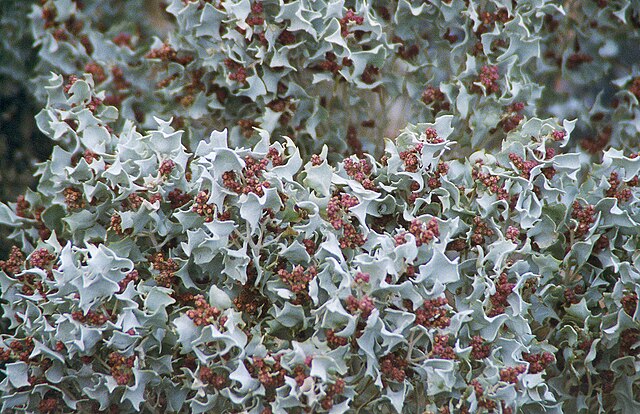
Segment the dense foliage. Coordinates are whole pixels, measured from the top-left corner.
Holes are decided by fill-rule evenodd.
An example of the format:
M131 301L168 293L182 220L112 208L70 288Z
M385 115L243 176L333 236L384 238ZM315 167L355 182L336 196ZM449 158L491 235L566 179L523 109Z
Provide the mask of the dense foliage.
M638 131L640 78L626 51L640 36L637 4L626 1L283 1L169 1L165 12L157 2L47 0L33 6L28 18L38 56L34 69L11 67L17 81L33 78L31 89L44 108L35 118L39 129L55 143L50 159L37 167L37 188L0 207L0 222L11 229L12 251L0 265L0 286L9 330L0 336L0 357L6 377L0 384L2 412L106 412L389 413L640 412L640 283L640 235Z

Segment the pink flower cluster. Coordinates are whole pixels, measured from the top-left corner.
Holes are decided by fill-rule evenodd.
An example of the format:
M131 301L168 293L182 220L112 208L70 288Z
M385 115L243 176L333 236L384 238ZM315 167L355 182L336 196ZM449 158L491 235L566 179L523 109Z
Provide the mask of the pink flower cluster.
M247 19L246 18L246 23L250 26L262 25L264 22L263 5L261 1L258 1L251 4L251 13Z
M344 17L340 21L341 31L342 37L346 37L350 34L349 29L349 25L352 23L358 25L362 25L365 19L361 16L356 15L352 9L348 9Z
M410 233L414 235L416 240L416 246L419 247L430 242L434 239L439 236L438 224L436 219L432 218L428 223L424 223L417 219L414 219L411 223L408 232L403 232L395 236L394 238L396 246L401 245L406 243L406 234Z
M40 268L44 269L52 263L56 258L56 256L48 251L46 248L41 248L34 251L31 255L29 259L31 266Z
M443 141L445 140L438 136L437 132L434 128L428 127L430 128L426 128L425 133L426 142L430 143L431 144L439 144L445 142Z
M519 238L520 232L517 227L512 226L508 226L506 233L506 238L507 240L511 240L512 242L517 244L519 242Z
M164 160L163 160L159 168L159 170L160 174L164 176L168 176L173 170L175 166L175 162L173 160L168 159Z
M314 166L318 166L322 164L324 160L317 154L313 154L311 157L311 164Z
M563 141L566 136L566 132L562 130L554 130L552 133L553 140L556 141Z
M402 160L404 165L405 171L410 172L417 172L420 165L420 161L419 156L421 153L423 147L423 143L418 143L414 148L409 150L400 152L399 155L400 159Z
M484 173L480 171L480 167L481 163L478 163L476 168L472 169L472 176L473 180L484 185L490 193L497 194L499 200L509 200L509 195L507 191L504 187L504 185L499 185L500 179L498 176L492 175L488 173Z
M293 268L292 272L289 272L283 269L279 269L278 274L283 282L287 284L292 292L297 293L307 293L308 285L317 274L316 266L311 266L305 271L302 266L298 265Z
M327 214L330 222L334 229L338 230L348 223L343 218L344 214L347 214L351 208L356 206L359 202L357 197L344 193L343 193L338 196L333 196L327 206Z
M229 69L230 73L229 72L228 78L241 84L247 83L247 77L248 77L246 68L232 60L228 58L224 60L225 66Z
M374 182L370 179L370 175L372 171L372 167L370 163L365 159L361 159L355 162L353 158L346 158L344 161L344 167L345 171L349 177L353 179L362 184L365 189L371 190L375 190L375 186Z
M355 277L355 279L354 277L355 283L360 283L364 284L369 283L370 279L370 275L367 273L358 272Z
M534 160L524 161L522 157L514 153L509 153L509 159L520 172L520 175L528 180L530 177L530 173L533 168L539 164Z
M489 317L493 317L500 314L504 314L506 307L510 305L507 300L509 295L513 292L513 288L515 287L515 283L509 283L506 272L501 274L495 284L496 290L495 294L491 295L490 299L491 305L491 309L488 314Z
M481 72L479 76L478 81L484 85L488 94L499 92L500 88L497 82L499 78L498 66L490 66L486 65L481 68Z
M346 308L351 314L355 314L360 313L361 317L365 320L367 320L371 313L375 308L373 301L369 296L365 295L359 300L354 296L350 295L346 300Z

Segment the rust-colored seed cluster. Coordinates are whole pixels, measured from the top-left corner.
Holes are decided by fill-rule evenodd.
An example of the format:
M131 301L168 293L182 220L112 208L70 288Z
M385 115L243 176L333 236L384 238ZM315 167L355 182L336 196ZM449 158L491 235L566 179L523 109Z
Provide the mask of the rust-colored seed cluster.
M439 136L436 130L436 129L430 127L425 129L425 139L427 143L432 144L439 144L444 142L444 139L440 137Z
M249 26L254 26L263 25L265 21L263 11L263 5L261 1L258 1L251 4L251 14L247 17L246 22Z
M638 295L634 292L628 292L623 296L621 300L621 304L624 310L628 315L633 316L636 310L638 302Z
M442 185L441 181L441 177L445 176L449 170L449 165L443 161L439 161L439 162L433 174L428 180L428 184L431 189L435 189L440 187Z
M134 269L126 275L124 279L123 279L118 283L120 290L119 288L119 293L125 292L124 291L129 283L134 283L138 281L139 279L139 273L138 271Z
M117 352L113 352L109 354L108 360L110 368L111 374L114 378L118 385L128 385L134 378L132 370L135 360L135 356L126 357Z
M247 367L250 373L255 377L268 389L275 389L283 385L285 380L286 370L281 366L280 359L280 355L274 355L270 358L266 358L254 357L252 363Z
M176 209L188 203L193 198L188 194L183 192L181 189L176 188L169 192L168 196L167 196L170 203L170 207L173 209Z
M178 265L172 258L166 259L162 252L158 252L149 256L149 261L155 270L159 272L155 279L158 285L169 288L176 283L176 279L175 273L178 269Z
M486 341L481 336L477 335L471 339L470 345L472 346L471 357L476 360L480 360L489 357L491 349L490 344Z
M247 79L248 75L246 68L234 61L228 58L224 62L225 65L230 72L228 76L229 80L235 81L241 84L247 83Z
M122 225L122 220L121 216L117 213L115 213L111 216L110 221L110 227L116 234L120 235L124 235L124 232L121 225Z
M450 107L449 103L446 101L446 97L442 91L438 88L428 85L425 89L421 96L422 102L428 105L432 105L432 110L435 112L439 112L442 110L449 111Z
M327 329L325 333L327 341L327 342L331 348L335 348L346 345L348 342L348 338L339 336L336 335L334 330L332 329Z
M408 366L407 360L404 358L395 354L390 354L386 356L381 358L380 363L381 371L384 379L394 381L400 383L404 381L407 375L406 370Z
M173 160L167 159L162 161L159 170L160 175L166 176L170 175L173 170L175 167L175 163Z
M211 369L203 365L200 369L199 376L200 380L218 390L225 388L227 386L228 380L226 376L221 374L217 374Z
M472 245L483 245L485 240L484 237L490 237L495 234L494 230L489 227L478 215L473 218L473 232L471 236L471 241Z
M433 345L431 355L436 358L446 359L451 360L457 358L453 349L449 344L449 335L435 335L433 341Z
M420 161L419 156L423 148L423 143L418 143L414 148L404 151L400 152L399 155L400 159L402 160L404 165L405 171L410 172L417 172L420 165Z
M22 340L13 340L9 345L9 349L4 349L0 348L0 363L9 361L10 360L17 360L25 362L29 362L30 358L29 358L35 347L33 337L28 336Z
M632 193L630 188L621 188L621 181L617 172L610 172L610 176L608 181L610 186L607 190L605 194L608 197L612 197L617 199L619 203L628 202L632 197Z
M519 365L514 367L508 367L500 370L499 373L501 381L506 382L513 384L517 384L518 380L518 376L523 373L527 370L526 365Z
M269 182L263 179L263 174L270 162L274 166L278 166L283 164L284 160L281 154L274 148L270 148L266 156L261 159L256 159L247 155L244 160L245 164L240 177L233 171L226 171L222 176L223 186L239 194L243 194L254 193L261 197L264 195L264 190L271 187Z
M90 62L85 65L84 71L91 74L96 85L98 85L105 81L107 77L103 68L98 63L94 62Z
M620 335L619 344L619 355L623 356L627 355L634 356L638 355L640 352L640 348L634 347L640 338L640 330L631 328L633 329L625 329Z
M38 405L38 409L40 413L51 413L55 412L58 408L58 402L59 402L57 398L43 398Z
M578 223L574 231L577 238L581 238L585 236L589 231L590 227L595 223L596 216L595 207L592 205L587 205L583 207L578 201L575 201L572 206L573 209L571 214L572 218L578 221Z
M197 295L193 297L194 303L194 309L187 311L187 316L193 321L196 326L210 325L220 321L221 310L209 304L205 299L203 295Z
M551 353L547 352L546 352L536 354L526 353L523 354L523 359L529 363L528 373L532 374L536 374L544 371L551 363L555 361L554 357Z
M321 401L322 408L326 410L330 410L333 406L335 402L335 398L340 396L344 391L345 385L345 381L339 377L333 384L329 385L325 391L326 395Z
M447 298L442 297L434 299L426 300L420 309L415 310L416 319L416 323L427 328L437 328L444 329L450 325L450 320L448 316L448 310L444 307L448 305Z
M151 50L145 57L149 59L158 59L164 61L168 61L178 63L182 65L186 65L192 61L194 57L188 56L178 56L178 52L169 45L165 43L161 47Z
M18 247L14 245L11 248L9 256L7 260L0 260L0 269L10 276L14 276L15 274L20 273L24 265L25 260L25 256Z
M41 248L34 251L30 256L29 261L32 267L37 267L43 269L52 263L56 258L56 256L50 252L45 248Z
M568 306L579 303L581 298L578 296L584 294L584 288L582 285L578 285L574 287L569 287L565 289L563 294L565 302Z
M350 248L352 249L362 245L367 241L351 222L347 215L352 207L356 206L359 202L357 197L343 193L332 197L327 206L327 216L333 228L337 230L342 229L343 233L339 240L340 245L342 249Z
M90 310L90 311L85 314L81 311L74 311L71 315L73 319L81 323L90 325L95 326L101 326L105 324L110 318L106 315L100 312Z
M502 126L504 132L507 133L515 129L520 123L524 119L524 115L520 113L524 108L524 103L520 102L516 102L512 104L507 106L506 112L506 116L502 119L500 123Z
M212 203L208 203L209 197L209 190L204 190L199 192L195 198L194 203L191 210L201 216L205 217L205 222L212 222L215 209L215 205Z
M507 229L506 234L505 236L507 240L511 240L513 242L517 244L519 240L520 231L515 227L510 225Z
M72 210L85 208L85 202L81 191L72 187L68 187L63 190L63 194L67 207Z

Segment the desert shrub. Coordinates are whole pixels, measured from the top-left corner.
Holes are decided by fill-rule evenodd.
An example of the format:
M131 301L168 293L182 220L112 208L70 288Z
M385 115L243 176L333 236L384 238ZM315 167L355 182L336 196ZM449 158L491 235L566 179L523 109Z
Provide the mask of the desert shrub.
M165 15L157 3L47 1L33 7L30 18L38 54L33 92L45 108L35 117L39 129L55 143L50 159L37 167L38 187L0 207L0 218L15 245L0 266L0 286L9 328L0 338L0 356L6 377L0 384L3 412L409 412L638 412L638 385L639 201L636 117L638 103L634 68L626 65L622 50L637 38L637 12L629 2L510 2L170 1ZM583 140L595 130L603 134L598 140Z

